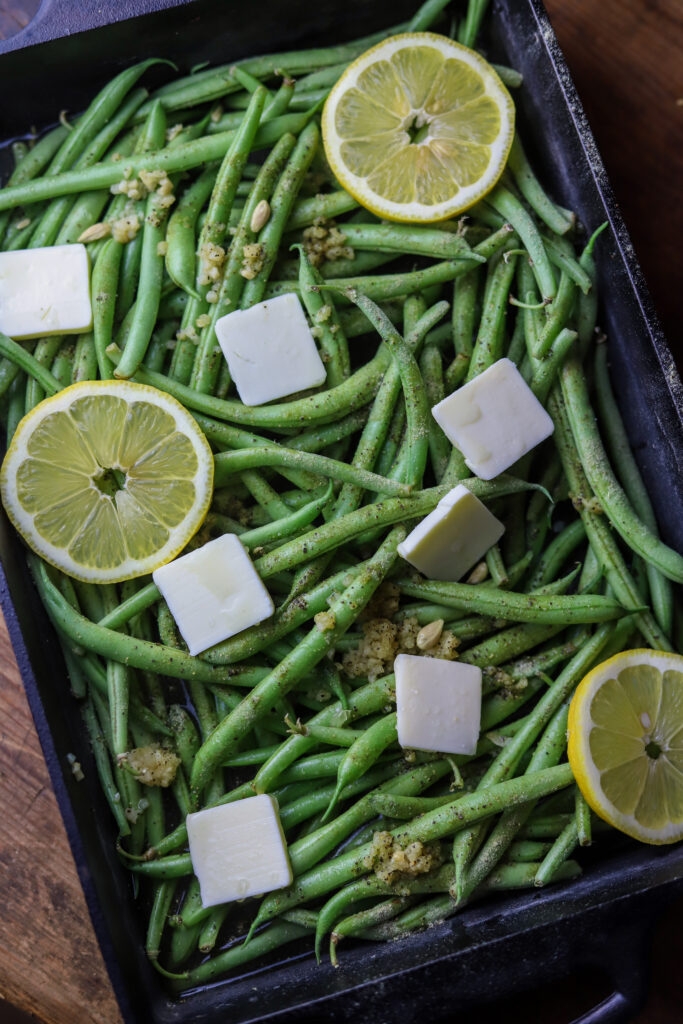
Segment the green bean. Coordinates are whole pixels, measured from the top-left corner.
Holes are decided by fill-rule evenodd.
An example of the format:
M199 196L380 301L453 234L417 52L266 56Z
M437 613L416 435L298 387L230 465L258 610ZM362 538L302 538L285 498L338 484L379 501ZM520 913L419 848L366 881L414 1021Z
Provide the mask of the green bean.
M545 359L537 361L539 365L534 371L530 384L532 391L544 405L566 359L574 347L574 343L578 336L576 332L564 327L559 333L555 339Z
M579 339L579 352L584 356L594 338L596 328L598 308L598 300L596 284L597 273L593 253L595 242L604 229L608 227L608 222L604 222L592 235L579 258L579 264L588 275L592 282L593 286L587 295L582 293L578 300L576 316Z
M479 286L482 271L478 268L474 268L454 281L454 293L452 311L452 317L453 337L456 357L461 354L468 357L472 355Z
M340 843L364 824L377 816L371 798L372 794L368 794L341 815L290 845L289 854L294 874L296 878L303 872L308 871ZM410 796L420 792L440 779L451 770L448 761L442 759L405 772L399 776L381 783L377 790L406 796ZM262 904L253 927L279 913L281 893L274 893L266 897Z
M319 131L316 124L311 123L303 129L272 195L270 217L259 234L258 239L262 260L261 268L255 277L247 281L242 294L241 307L245 309L259 302L264 298L269 277L276 260L279 244L297 194L319 143Z
M44 366L43 367L31 353L0 331L0 355L10 360L37 381L45 393L51 395L62 389L60 383Z
M563 235L573 227L574 217L567 217L564 211L549 199L535 175L529 163L521 143L518 132L516 132L508 158L508 167L514 176L515 182L522 194L534 211L545 224L559 235Z
M319 219L331 219L357 208L358 204L354 197L342 189L308 199L300 199L294 206L287 223L287 231L293 231L310 225Z
M581 370L576 360L572 359L565 364L560 378L568 415L583 468L588 480L610 521L625 542L631 549L657 568L665 577L679 583L683 582L683 557L660 540L636 513L611 468L598 433Z
M486 294L480 324L466 376L466 381L472 380L495 362L502 357L505 321L508 306L507 297L514 276L517 257L508 252L515 245L514 241L510 241L503 250L503 254L489 271Z
M191 770L192 762L201 742L194 722L185 709L180 705L174 704L168 710L168 721L174 735L176 750L186 771Z
M542 886L556 879L559 868L566 862L578 843L578 832L576 820L571 820L557 839L538 868L534 877L534 885Z
M419 363L428 405L432 407L442 400L445 396L441 356L435 346L426 344ZM429 450L431 463L437 482L441 482L447 467L452 446L433 417L429 417L428 423L429 435Z
M161 882L156 888L148 925L145 946L147 956L152 960L159 959L160 949L163 932L175 891L177 883L175 879L170 879Z
M337 784L323 820L329 817L344 789L359 779L379 757L387 747L396 742L397 736L396 713L392 712L366 728L350 747L339 766L337 777Z
M182 195L174 212L169 219L166 234L167 247L165 257L165 266L171 280L188 294L200 298L195 288L194 259L196 222L200 212L213 189L217 172L215 165L210 165Z
M331 297L328 292L321 289L323 281L321 276L315 268L311 266L307 258L304 247L299 246L299 272L298 277L301 296L305 308L316 330L323 360L326 365L328 387L335 386L350 375L350 363L348 345L338 315Z
M346 289L345 293L366 315L391 351L400 375L406 409L407 426L406 431L407 456L404 471L400 474L411 486L420 486L428 456L430 412L418 365L410 348L378 306L360 291Z
M465 46L473 48L484 16L488 5L488 0L468 0L467 12L464 19L460 24L458 31L458 42Z
M290 133L285 133L270 152L257 176L238 222L228 253L225 270L216 301L211 305L209 326L202 330L191 378L191 386L201 392L213 391L221 363L221 352L215 334L215 324L222 316L238 307L245 281L241 273L244 245L254 241L256 234L251 229L252 219L258 204L269 199L277 179L282 172L295 144L295 137Z
M317 786L307 794L283 807L280 813L280 820L283 828L287 830L318 813L326 808L335 791L335 785ZM345 800L381 784L388 779L394 778L396 771L396 763L391 763L375 767L360 778L346 785L341 794L341 799ZM323 816L320 820L318 828L324 823Z
M494 827L479 855L463 877L469 853L481 837L476 835L476 830L458 837L454 843L454 859L456 863L456 880L451 895L460 902L472 894L496 866L526 823L534 808L534 804L527 804L521 807L505 811ZM555 766L561 758L566 746L566 735L568 712L568 702L564 701L556 710L550 720L540 741L535 749L525 773L526 775Z
M575 823L577 840L581 846L590 846L592 842L591 809L577 786L575 796Z
M395 527L366 567L340 596L330 602L330 613L334 620L334 627L323 632L316 626L307 635L273 671L270 676L260 682L242 703L221 722L197 754L191 777L191 786L196 794L202 790L216 766L231 755L235 745L249 730L255 721L272 706L273 702L285 694L333 648L338 637L347 631L395 561L397 544L405 537L406 529Z
M309 934L314 929L310 926L284 921L275 923L252 939L248 945L243 942L224 950L188 971L186 977L188 983L194 985L207 983L231 970L271 952L279 947Z
M653 508L639 470L631 452L622 419L615 401L607 370L607 351L605 345L597 346L595 355L596 397L602 426L618 476L638 516L652 533L657 533L657 523ZM647 562L647 575L654 613L661 628L667 634L671 634L673 615L672 588L670 582L651 564Z
M534 273L543 299L554 299L557 293L557 287L553 271L540 235L531 217L514 195L499 184L487 197L486 201L512 225L524 244L530 256Z
M403 592L409 596L431 600L454 608L475 610L480 614L522 622L532 622L549 625L588 622L605 622L618 618L624 614L624 608L614 599L597 595L523 595L513 591L502 591L484 584L472 585L460 583L441 583L437 581L426 581L415 583L402 578L399 583Z
M91 699L89 698L82 704L82 715L88 733L97 771L105 796L116 821L120 837L130 835L130 826L124 812L119 792L114 782L111 765L107 751L105 738L99 725Z
M585 540L586 534L585 527L581 520L576 520L563 529L553 540L545 550L537 565L529 584L528 589L533 590L548 583L554 578L575 549Z
M403 254L423 255L442 260L464 258L484 264L487 259L472 250L463 236L433 228L398 224L361 224L345 223L341 229L345 242L355 250L392 251Z
M422 269L403 273L334 279L335 290L354 289L360 291L375 303L421 291L431 285L447 283L464 274L474 266L476 261L463 257L458 260L445 260ZM272 298L283 294L298 293L298 284L292 281L271 281L265 291L265 298ZM332 288L332 282L328 280L327 287Z
M113 372L116 378L127 379L133 375L144 358L156 322L161 293L164 263L159 247L164 238L168 208L165 197L155 191L150 193L146 201L144 224L142 234L139 283L130 329L121 355ZM152 107L146 129L149 149L157 149L163 144L166 128L165 115L160 103Z
M585 296L591 291L593 284L591 277L573 256L573 247L563 239L543 236L543 241L551 261L554 265L568 276L580 289Z
M385 373L372 406L352 460L353 465L367 469L374 465L383 446L390 427L390 417L401 387L401 377L397 362L393 360ZM417 354L427 331L447 310L446 303L438 303L420 317L418 312L423 310L424 302L415 298L406 301L406 312L415 309L415 323L406 322L406 344ZM357 508L362 496L359 489L348 486L342 488L334 511L339 515Z
M280 445L263 445L253 448L245 448L235 451L218 453L215 457L215 486L224 486L232 475L257 466L288 466L292 468L304 469L322 476L347 482L368 490L397 495L409 495L412 489L410 485L401 483L322 455L289 449Z
M547 309L547 315L539 334L534 355L537 359L542 359L547 356L560 333L566 328L576 300L576 286L569 275L562 271L559 287L553 301Z

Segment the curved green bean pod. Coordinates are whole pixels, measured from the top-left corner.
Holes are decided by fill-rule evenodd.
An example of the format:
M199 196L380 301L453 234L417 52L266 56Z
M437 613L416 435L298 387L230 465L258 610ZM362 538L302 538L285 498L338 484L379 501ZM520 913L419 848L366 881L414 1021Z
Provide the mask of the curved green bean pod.
M242 293L241 308L245 309L261 301L264 297L268 280L277 257L279 244L295 200L307 171L318 147L320 134L316 123L310 123L302 131L272 195L270 217L260 232L258 238L262 256L262 267L255 277L247 281Z
M322 821L326 820L332 812L343 790L361 777L377 759L387 747L396 742L397 738L396 712L392 712L367 728L362 734L349 748L338 769L337 784Z
M345 414L359 409L370 401L390 357L386 349L381 349L375 357L335 388L306 398L263 406L248 407L239 402L214 398L210 395L202 394L162 374L153 372L141 367L135 375L135 379L171 394L189 409L213 418L250 426L272 428L329 423ZM3 356L9 353L0 351Z
M516 243L512 239L503 248L502 255L489 271L481 320L471 356L465 379L468 383L503 356L505 323L508 307L508 294L515 272L517 256L511 252Z
M378 711L388 703L395 699L395 682L393 674L380 678L355 691L349 699L350 709L345 708L340 700L329 705L312 718L310 724L342 726L355 719ZM257 773L253 782L253 788L256 793L270 792L280 777L301 755L315 746L315 740L307 735L300 734L289 737L266 762Z
M428 581L417 583L401 579L400 585L403 592L412 597L423 598L452 607L519 622L533 622L541 624L593 623L610 621L625 615L625 609L614 599L597 595L534 595L502 590L482 584L474 585L459 583Z
M662 542L635 512L624 491L614 475L598 433L581 369L576 359L570 359L564 366L561 376L561 383L569 419L581 462L589 482L609 519L626 544L649 563L653 565L667 578L677 583L683 583L683 556Z
M450 232L428 227L398 224L373 224L345 223L340 229L347 243L355 250L389 251L403 254L408 253L427 256L441 260L464 258L481 263L486 263L486 257L478 254L470 248L464 237Z
M486 202L511 223L527 249L531 258L533 269L543 299L554 299L557 293L557 286L550 261L545 250L542 239L532 219L518 199L502 185L498 185L486 198Z
M290 449L279 445L262 445L254 448L243 448L235 451L218 453L215 457L215 486L224 486L233 474L261 466L284 466L297 469L305 469L315 474L349 483L367 490L396 495L409 495L413 489L411 485L398 482L322 455Z
M596 399L601 419L601 424L617 474L637 514L651 532L657 533L657 520L641 475L630 448L624 425L614 397L607 369L607 347L601 344L595 351ZM670 636L673 622L673 593L671 583L651 564L647 562L646 569L654 613L663 631Z
M529 163L517 132L515 134L508 158L508 166L521 193L538 216L550 229L558 234L563 235L572 228L575 217L569 217L549 199L535 175Z
M211 194L216 180L217 170L216 165L209 165L181 197L175 210L169 219L166 234L167 249L165 256L165 267L172 281L187 294L200 298L195 288L194 271L195 234L197 218L205 203Z
M322 290L323 279L320 273L310 264L303 246L299 246L299 262L298 279L301 298L305 308L315 328L323 360L326 365L328 387L335 386L350 375L350 361L347 341L337 312L329 292Z

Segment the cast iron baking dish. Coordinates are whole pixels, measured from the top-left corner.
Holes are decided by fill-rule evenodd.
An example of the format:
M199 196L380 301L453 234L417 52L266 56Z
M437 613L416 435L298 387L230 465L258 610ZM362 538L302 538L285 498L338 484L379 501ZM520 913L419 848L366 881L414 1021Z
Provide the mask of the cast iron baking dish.
M130 878L116 859L113 823L97 788L97 777L55 638L30 581L22 548L3 515L0 521L0 552L4 569L1 600L95 927L125 1020L142 1024L306 1020L396 1022L455 1019L459 1012L510 992L530 988L569 972L596 967L608 975L613 992L580 1020L584 1024L630 1019L644 997L645 943L658 910L683 889L683 847L657 848L621 843L594 852L580 881L479 904L427 932L390 944L348 944L338 970L317 964L308 950L290 951L269 966L254 965L242 976L174 1000L143 954L144 927L130 893ZM554 197L577 214L590 231L607 219L611 228L597 248L602 324L610 340L612 371L637 458L657 508L662 535L674 548L683 549L683 388L651 308L643 279L566 67L541 4L535 0L494 2L489 55L522 71L525 86L515 94L527 145L540 175ZM8 141L31 126L46 127L60 109L79 110L102 84L124 66L152 55L172 58L183 71L202 61L221 63L252 54L357 37L411 15L415 0L368 3L364 0L325 0L321 2L262 0L257 10L229 0L135 0L108 4L45 1L31 29L0 45L0 89L14 99L2 111L2 133ZM86 781L75 783L65 756L73 751L84 766ZM8 152L0 147L0 158L8 168Z

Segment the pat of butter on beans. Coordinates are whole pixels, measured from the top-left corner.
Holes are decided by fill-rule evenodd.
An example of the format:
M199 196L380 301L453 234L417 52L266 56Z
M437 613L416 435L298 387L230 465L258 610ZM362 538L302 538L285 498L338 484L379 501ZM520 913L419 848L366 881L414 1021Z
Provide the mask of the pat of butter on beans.
M293 877L275 798L264 794L188 814L186 820L190 853L193 870L199 881L202 904L206 907L263 894L289 885Z
M216 336L225 357L240 398L245 405L255 406L323 384L326 379L326 371L299 300L295 294L286 294L257 304L245 310L235 310L216 321Z
M430 579L458 581L504 533L504 525L463 485L458 485L446 494L431 513L421 521L397 548L399 555Z
M179 558L154 571L152 577L166 602L191 655L196 655L235 634L268 618L275 611L272 599L253 566L248 554L236 535L226 534Z
M551 418L528 386L514 363L504 357L432 408L434 418L452 444L462 452L467 466L481 479L489 480L499 475L552 434L554 427Z
M0 252L0 331L14 339L26 339L56 334L85 332L92 327L92 312L90 292L89 258L85 246L80 244L58 246L6 252Z
M475 752L480 732L482 686L482 673L478 667L462 663L411 655L401 654L395 659L394 668L396 683L397 722L398 742L405 748L455 754L471 754Z

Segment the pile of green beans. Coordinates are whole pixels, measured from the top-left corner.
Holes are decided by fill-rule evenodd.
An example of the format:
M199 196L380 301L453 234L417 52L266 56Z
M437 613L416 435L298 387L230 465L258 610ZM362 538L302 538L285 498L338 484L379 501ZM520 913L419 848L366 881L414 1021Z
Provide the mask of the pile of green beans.
M487 893L571 880L582 871L573 854L602 832L574 783L566 757L567 704L589 668L630 645L675 650L675 585L683 582L683 558L664 543L608 379L609 346L598 336L595 259L600 225L583 225L544 192L517 134L500 184L458 221L425 226L381 223L337 185L321 152L320 103L351 60L393 31L435 29L473 47L487 7L485 0L447 6L447 0L427 0L410 22L347 45L251 58L234 67L205 68L149 89L163 62L147 61L120 73L77 118L13 149L16 165L0 196L0 247L5 251L85 240L92 258L93 332L18 343L0 334L0 402L7 441L37 402L74 382L119 377L152 385L178 398L194 415L215 453L215 490L209 514L192 547L229 531L240 536L277 605L273 617L191 658L156 586L148 577L116 585L83 584L30 555L32 576L62 645L70 681L133 890L148 911L146 954L175 987L197 987L304 938L319 956L327 940L335 964L341 939L385 941L443 920ZM203 908L189 853L185 815L259 793L276 795L294 876L292 886L246 904ZM506 355L554 418L555 434L505 474L488 483L475 479L431 417L430 407ZM217 319L289 291L300 295L327 369L327 383L312 392L256 408L240 403L216 341ZM401 750L397 740L393 656L400 650L453 658L483 670L482 729L475 754L464 757ZM423 578L396 555L400 540L458 482L464 482L505 523L505 534L465 581L440 583ZM397 847L428 843L434 860L427 873L379 877L371 860L377 831ZM127 750L152 745L175 752L179 766L168 788L144 786L124 765ZM342 258L322 258L310 242L334 227L344 238ZM126 197L118 186L157 170L169 185ZM451 645L423 650L417 630L434 622ZM379 624L389 638L388 655L371 650L365 637ZM522 83L512 69L497 69L511 87ZM134 225L127 237L119 232L122 217Z

